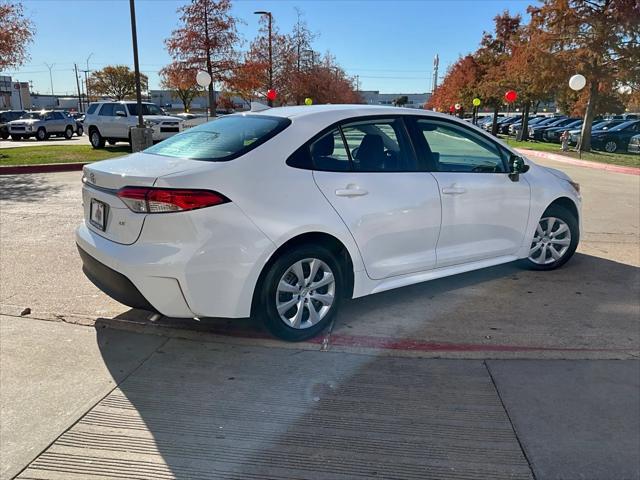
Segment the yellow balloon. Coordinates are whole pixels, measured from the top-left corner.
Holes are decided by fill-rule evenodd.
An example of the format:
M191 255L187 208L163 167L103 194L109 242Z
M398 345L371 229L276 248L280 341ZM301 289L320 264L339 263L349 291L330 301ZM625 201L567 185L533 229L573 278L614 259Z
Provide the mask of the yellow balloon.
M482 101L478 98L474 98L472 102L475 107L480 106L481 102Z
M304 101L305 105L312 105L313 101L311 98L307 97Z

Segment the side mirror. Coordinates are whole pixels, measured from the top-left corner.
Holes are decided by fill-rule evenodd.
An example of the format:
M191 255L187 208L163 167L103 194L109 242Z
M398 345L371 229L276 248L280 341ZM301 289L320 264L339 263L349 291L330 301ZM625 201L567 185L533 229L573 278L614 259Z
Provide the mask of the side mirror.
M512 155L509 162L509 170L510 168L509 176L512 181L519 181L519 175L527 172L531 167L525 163L523 158L517 155Z
M115 112L116 114L116 116L121 117L126 117L126 113L124 112L125 111L119 110Z

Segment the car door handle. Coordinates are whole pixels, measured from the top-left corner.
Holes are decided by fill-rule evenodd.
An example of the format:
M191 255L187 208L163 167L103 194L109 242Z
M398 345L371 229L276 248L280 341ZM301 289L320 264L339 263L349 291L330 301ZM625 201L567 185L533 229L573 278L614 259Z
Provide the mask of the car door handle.
M442 188L442 192L443 194L452 195L457 195L466 193L466 189L459 187L452 186L450 187L446 187Z
M363 196L368 194L368 191L363 189L358 188L354 185L349 184L345 189L335 189L335 196L352 197Z

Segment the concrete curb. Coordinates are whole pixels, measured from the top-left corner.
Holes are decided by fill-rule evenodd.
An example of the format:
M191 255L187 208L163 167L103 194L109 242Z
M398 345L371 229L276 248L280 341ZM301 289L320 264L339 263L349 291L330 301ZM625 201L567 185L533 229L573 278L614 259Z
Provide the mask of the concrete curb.
M517 151L529 157L546 159L572 165L595 169L604 170L612 172L634 175L640 175L640 168L621 166L570 158L564 155L525 149L520 148L516 148Z
M76 171L82 170L83 166L89 163L87 162L76 162L72 163L58 163L48 164L26 165L10 166L0 167L0 175L28 174L45 173Z

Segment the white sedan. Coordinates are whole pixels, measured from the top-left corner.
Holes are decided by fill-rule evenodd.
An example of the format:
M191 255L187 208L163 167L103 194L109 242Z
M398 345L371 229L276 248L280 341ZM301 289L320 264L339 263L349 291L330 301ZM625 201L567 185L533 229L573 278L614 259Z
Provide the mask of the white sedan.
M188 130L139 153L87 165L84 169L83 197L85 220L75 236L86 274L102 291L128 306L156 311L170 317L259 317L276 336L289 340L301 340L314 336L333 321L344 296L353 298L459 273L518 260L525 266L543 271L560 267L572 256L579 242L581 198L578 185L561 172L534 164L477 127L447 115L409 109L354 105L326 105L280 108L230 115Z

